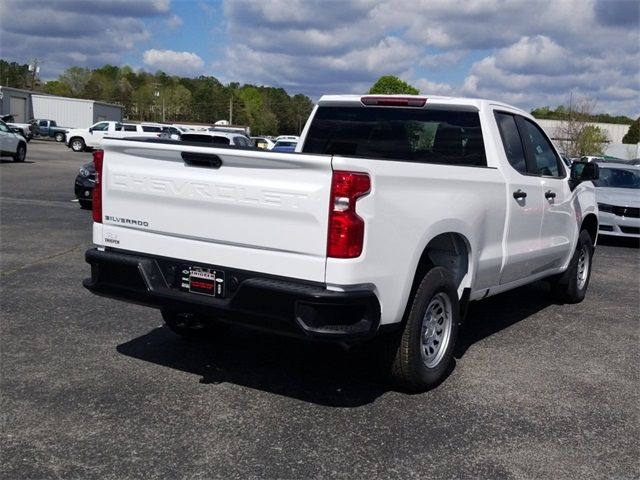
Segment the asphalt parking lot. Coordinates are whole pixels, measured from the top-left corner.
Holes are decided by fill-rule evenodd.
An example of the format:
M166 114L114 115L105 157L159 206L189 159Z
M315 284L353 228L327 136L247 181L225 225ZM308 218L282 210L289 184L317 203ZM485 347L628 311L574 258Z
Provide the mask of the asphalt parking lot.
M639 373L640 251L635 242L604 242L597 247L591 284L585 301L577 305L556 305L548 299L546 283L539 283L472 305L458 350L456 367L444 384L429 393L410 395L393 391L379 381L367 347L352 351L237 329L224 338L210 343L187 342L164 328L158 311L93 296L80 285L89 272L83 253L91 244L91 214L73 202L73 181L78 169L92 155L71 153L63 144L36 140L31 142L24 165L3 158L0 167L1 364L2 460L0 476L5 479L57 478L108 479L137 478L486 478L623 479L640 477Z

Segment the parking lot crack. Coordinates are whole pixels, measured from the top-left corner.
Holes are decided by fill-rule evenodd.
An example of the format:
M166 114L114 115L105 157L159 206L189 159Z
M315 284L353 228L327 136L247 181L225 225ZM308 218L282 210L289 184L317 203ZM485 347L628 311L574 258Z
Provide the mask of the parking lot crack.
M43 263L66 255L72 253L76 252L86 246L83 244L79 244L72 248L62 251L53 253L44 257L42 257L32 262L27 263L7 271L0 272L0 277L5 277L20 271L29 267Z

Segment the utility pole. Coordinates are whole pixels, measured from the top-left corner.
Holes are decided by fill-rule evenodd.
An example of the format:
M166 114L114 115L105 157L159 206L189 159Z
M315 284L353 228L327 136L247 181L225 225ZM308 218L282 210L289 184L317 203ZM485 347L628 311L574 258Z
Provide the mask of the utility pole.
M232 94L230 99L229 108L229 124L232 125L233 125L233 94Z

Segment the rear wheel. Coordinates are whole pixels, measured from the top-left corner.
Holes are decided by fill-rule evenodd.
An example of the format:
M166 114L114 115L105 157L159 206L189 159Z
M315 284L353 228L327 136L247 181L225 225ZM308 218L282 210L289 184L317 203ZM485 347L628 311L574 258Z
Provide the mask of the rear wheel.
M70 144L71 149L75 152L80 152L84 151L86 146L84 141L80 138L75 138L71 139Z
M460 318L459 304L456 287L449 272L444 267L434 267L425 274L413 298L409 315L402 331L387 340L389 374L392 382L402 389L410 391L424 391L438 385L446 376L452 367L454 347L458 333Z
M82 209L92 209L92 201L79 199L79 204Z
M57 143L58 142L64 142L65 138L65 134L60 132L58 133L56 133L54 137Z
M216 338L224 334L229 328L229 326L214 319L215 318L205 317L195 314L178 312L168 309L161 309L163 319L170 330L183 338L192 339L207 339Z
M16 152L13 156L13 161L16 162L24 162L26 157L26 145L23 143L19 143Z
M590 235L586 230L581 230L575 251L568 268L564 274L555 277L550 281L553 296L559 301L567 303L579 303L584 299L590 279L593 254L593 244Z

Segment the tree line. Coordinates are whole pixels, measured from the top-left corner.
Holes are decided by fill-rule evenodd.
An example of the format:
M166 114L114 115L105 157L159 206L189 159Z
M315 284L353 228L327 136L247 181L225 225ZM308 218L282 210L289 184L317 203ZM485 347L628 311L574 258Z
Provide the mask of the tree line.
M552 109L548 106L541 107L531 110L531 115L538 119L550 119L563 121L569 119L570 116L575 113L575 109L572 105L568 106L560 105L554 109ZM601 123L622 124L631 125L634 121L633 119L622 115L614 116L604 113L595 113L581 112L588 117L583 120L595 123Z
M162 121L170 123L192 122L209 124L224 119L234 124L250 126L255 135L274 135L300 132L313 107L311 99L301 94L290 96L284 89L235 83L225 85L213 76L200 76L196 78L170 76L161 71L150 73L143 70L134 71L131 67L107 65L93 70L75 66L67 68L56 80L41 82L36 71L29 71L29 64L20 64L0 59L0 83L8 87L31 90L61 96L91 99L124 106L124 118L132 120ZM639 142L638 124L640 119L634 120L626 116L614 116L604 113L593 114L594 102L586 100L567 106L561 105L552 110L548 105L531 110L531 114L537 119L554 119L562 121L567 139L574 143L582 136L589 139L585 148L592 149L594 145L603 145L607 140L599 128L587 125L590 123L610 123L630 125L630 130L622 142L635 143ZM395 76L386 75L379 78L370 89L370 94L419 94L419 90Z
M210 124L223 119L237 125L248 125L255 135L299 134L313 107L313 101L302 93L290 96L284 89L235 83L224 85L214 76L201 76L194 78L171 76L161 71L150 73L143 70L134 71L131 67L107 65L94 69L73 66L68 68L55 80L44 82L40 81L35 73L29 71L29 66L0 60L0 81L4 86L68 97L89 99L124 106L124 117L129 120L162 121L169 123L188 122Z

